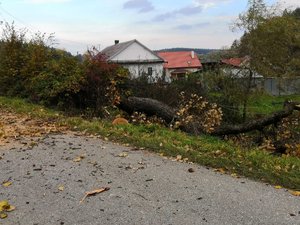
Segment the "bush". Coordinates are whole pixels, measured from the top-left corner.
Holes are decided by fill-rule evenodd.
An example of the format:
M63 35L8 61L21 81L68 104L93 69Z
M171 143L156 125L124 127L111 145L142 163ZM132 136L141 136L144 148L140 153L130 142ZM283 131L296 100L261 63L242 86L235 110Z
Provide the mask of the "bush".
M94 49L89 51L85 56L83 67L84 72L85 82L79 94L79 98L80 108L86 108L93 109L94 113L91 113L97 116L104 116L104 111L105 107L109 106L113 106L119 103L121 97L121 93L120 89L122 85L129 76L128 70L123 68L119 65L107 62L105 56L101 54Z

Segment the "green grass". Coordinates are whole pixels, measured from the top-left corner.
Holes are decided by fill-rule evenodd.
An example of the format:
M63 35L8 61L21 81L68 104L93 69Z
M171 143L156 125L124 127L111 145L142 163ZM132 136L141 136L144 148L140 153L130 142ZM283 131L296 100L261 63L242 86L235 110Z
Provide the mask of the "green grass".
M46 119L56 119L57 123L69 126L72 129L99 135L113 141L139 147L143 147L158 153L162 153L168 156L175 156L180 155L184 158L188 158L190 161L215 168L223 168L230 174L234 173L257 180L262 180L274 185L280 185L291 189L300 190L300 159L293 157L278 157L257 149L243 149L231 143L223 141L215 137L207 136L191 136L179 131L173 131L157 125L145 125L135 126L130 124L121 126L112 126L111 122L98 120L89 121L78 117L66 117L61 113L47 109L41 106L27 103L23 100L0 97L0 107L8 109L17 113L23 113L30 114L34 117Z
M291 100L296 102L300 102L300 95L279 96L273 96L265 94L257 94L250 97L250 99L248 109L249 113L254 114L268 114L282 109L283 108L283 104L285 100Z

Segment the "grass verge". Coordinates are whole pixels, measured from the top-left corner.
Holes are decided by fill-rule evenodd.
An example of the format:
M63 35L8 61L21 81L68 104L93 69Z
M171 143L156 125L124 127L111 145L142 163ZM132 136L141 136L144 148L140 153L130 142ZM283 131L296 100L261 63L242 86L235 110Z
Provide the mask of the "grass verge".
M279 96L274 96L258 93L260 94L255 94L250 97L248 110L250 114L261 114L261 115L273 113L274 112L283 109L283 105L286 99L287 100L291 100L296 102L300 102L300 95Z
M300 190L300 159L293 157L282 157L274 156L267 152L257 149L243 149L231 143L223 141L217 138L209 136L191 136L179 131L173 131L157 125L144 125L136 126L134 125L112 126L110 122L98 120L89 121L78 117L65 117L62 113L48 109L42 106L27 103L23 100L0 97L0 107L18 113L30 115L36 118L55 120L58 124L67 125L71 129L99 135L113 141L138 147L143 147L158 153L162 153L167 156L175 156L180 155L184 158L188 158L190 161L214 168L221 168L229 174L243 176L262 181L275 185L280 185L290 189Z

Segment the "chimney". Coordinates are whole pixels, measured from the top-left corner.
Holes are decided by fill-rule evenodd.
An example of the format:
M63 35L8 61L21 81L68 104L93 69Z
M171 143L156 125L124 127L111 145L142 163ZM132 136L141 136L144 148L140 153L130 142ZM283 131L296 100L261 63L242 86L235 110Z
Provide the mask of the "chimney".
M191 58L194 59L195 57L195 55L194 51L191 51Z
M115 40L115 45L119 44L119 40Z

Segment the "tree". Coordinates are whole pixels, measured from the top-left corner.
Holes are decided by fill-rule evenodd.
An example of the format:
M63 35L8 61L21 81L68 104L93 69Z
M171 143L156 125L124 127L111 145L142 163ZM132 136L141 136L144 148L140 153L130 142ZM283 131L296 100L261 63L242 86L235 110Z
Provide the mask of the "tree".
M6 23L2 33L0 49L0 87L1 85L0 93L7 95L22 95L24 92L24 87L23 83L24 79L21 72L24 64L24 59L26 55L24 50L26 47L26 41L25 37L26 33L26 30L16 30L14 24L10 25Z
M255 70L266 76L286 77L299 75L300 67L300 21L294 17L290 16L281 16L269 19L260 25L248 35L248 39L253 47L251 53L251 61Z
M271 16L271 15L267 9L267 7L263 0L249 0L248 3L248 10L244 13L239 14L239 16L237 20L234 24L234 29L237 28L246 32L247 33L251 32L253 30L261 23L267 18Z

